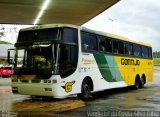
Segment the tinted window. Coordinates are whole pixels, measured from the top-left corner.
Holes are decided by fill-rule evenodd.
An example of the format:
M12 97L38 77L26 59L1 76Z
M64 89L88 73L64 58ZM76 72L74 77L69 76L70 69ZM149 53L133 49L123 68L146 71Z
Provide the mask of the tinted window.
M123 42L119 42L119 54L124 54L124 43Z
M126 42L124 48L125 46L125 54L129 55L133 55L133 49L132 51L133 45L131 44Z
M44 41L48 41L55 40L57 39L58 29L59 28L52 28L48 29L44 29L36 30L25 31L21 31L19 32L18 41L16 42L20 43L24 42L22 43L27 42L33 42L38 41L36 42Z
M112 40L110 39L106 39L106 52L112 52Z
M70 75L76 70L78 59L78 46L70 45L66 45L64 44L60 46L60 59L59 64L60 68L58 69L61 71L59 71L62 78L66 77Z
M17 41L18 43L27 42L34 42L35 40L35 36L33 31L23 31L19 32L18 40Z
M118 41L113 41L113 52L116 54L120 53L119 52L118 45Z
M119 41L114 40L113 43L113 52L116 54L124 54L124 43Z
M136 44L134 44L133 47L134 56L141 56L141 46Z
M149 49L148 48L143 46L142 49L142 55L144 58L148 58L149 56Z
M104 36L98 36L99 40L99 50L102 51L108 52L112 52L112 40L107 38Z
M152 48L149 48L149 58L152 58Z
M85 50L97 50L97 40L95 35L89 33L83 32L81 34L82 45L82 49Z
M106 51L106 41L105 37L101 36L98 37L99 41L99 50L102 51Z
M64 28L63 31L63 40L66 42L70 42L77 43L78 41L78 30L77 29L69 28Z
M49 29L44 29L38 30L34 32L35 37L32 39L36 38L36 41L39 41L37 42L42 41L47 41L56 40L57 38L58 29L56 28L51 29L53 28Z

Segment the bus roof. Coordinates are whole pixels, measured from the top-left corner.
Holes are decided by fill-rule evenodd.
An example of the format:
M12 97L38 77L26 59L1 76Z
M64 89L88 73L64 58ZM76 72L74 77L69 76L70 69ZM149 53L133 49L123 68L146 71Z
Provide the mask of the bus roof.
M62 27L66 27L79 28L84 31L92 33L101 35L116 39L125 41L134 43L142 45L151 47L151 44L142 42L138 42L127 38L122 36L120 36L113 34L100 31L98 31L90 29L83 27L70 24L47 24L45 25L40 25L27 28L21 29L20 31L35 30L44 29L49 28Z
M82 27L82 30L92 33L93 33L105 36L116 39L125 41L138 44L151 47L151 44L142 42L135 41L125 37L116 35L117 34L113 34L100 31L93 30Z
M43 25L39 25L26 28L21 29L20 31L34 30L44 29L49 28L63 27L69 27L76 28L80 27L75 25L69 24L47 24Z

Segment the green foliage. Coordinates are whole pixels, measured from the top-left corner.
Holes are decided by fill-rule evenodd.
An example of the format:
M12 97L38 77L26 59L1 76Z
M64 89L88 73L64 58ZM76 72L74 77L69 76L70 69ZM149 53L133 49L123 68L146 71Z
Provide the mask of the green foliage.
M9 64L8 63L6 59L5 61L0 61L0 64L5 66Z
M156 66L160 66L160 58L156 58L152 59L154 60L154 65Z
M153 58L160 58L160 50L159 52L157 51L155 52L153 52Z
M0 41L0 44L11 44L11 43L3 41Z

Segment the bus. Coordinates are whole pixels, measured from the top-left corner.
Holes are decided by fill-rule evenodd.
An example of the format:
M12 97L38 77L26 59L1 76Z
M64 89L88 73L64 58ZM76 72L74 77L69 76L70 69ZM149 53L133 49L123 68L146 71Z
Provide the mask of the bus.
M145 84L153 80L153 69L152 48L150 44L140 42L132 41L126 38L119 36L111 34L93 30L78 26L67 24L50 24L46 25L35 26L30 28L21 29L15 45L14 70L12 76L12 82L11 84L13 93L17 94L21 94L35 96L49 96L57 98L63 98L68 96L77 95L81 99L86 99L90 98L93 92L101 91L107 89L118 88L123 87L134 86L136 89L144 87ZM8 49L8 61L10 61L10 52ZM21 61L18 59L21 58Z

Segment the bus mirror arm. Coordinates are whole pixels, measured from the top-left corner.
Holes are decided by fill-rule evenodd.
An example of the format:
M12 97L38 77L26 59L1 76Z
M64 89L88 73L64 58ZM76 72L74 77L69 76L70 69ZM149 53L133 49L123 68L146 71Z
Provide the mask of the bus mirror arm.
M14 64L13 60L11 58L11 52L10 51L15 49L8 49L7 54L7 60L8 64Z

